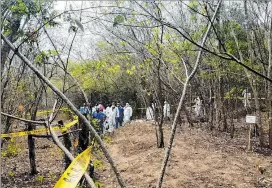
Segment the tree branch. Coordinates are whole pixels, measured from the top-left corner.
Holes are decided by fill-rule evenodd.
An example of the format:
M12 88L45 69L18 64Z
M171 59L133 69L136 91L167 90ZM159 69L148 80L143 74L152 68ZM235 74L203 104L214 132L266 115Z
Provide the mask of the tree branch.
M198 67L203 50L202 50L198 52L198 54L195 65L193 70L187 78L184 85L182 95L180 99L179 103L175 116L172 126L171 135L170 134L169 144L166 150L165 156L162 164L160 176L159 176L156 187L159 188L163 187L162 186L164 176L166 168L169 158L172 147L173 142L176 130L177 125L177 121L180 114L181 108L183 105L186 93L187 87L190 81L196 72ZM211 28L211 23L213 22L218 11L222 2L222 0L220 0L215 11L215 12L204 36L201 44L202 48L204 46L206 41L208 37L209 32Z
M1 33L1 37L16 54L42 81L52 89L52 91L58 95L71 109L82 121L90 130L92 134L93 134L101 148L112 168L117 178L119 184L122 188L126 186L125 185L119 171L112 158L110 154L106 148L102 140L96 131L91 125L84 115L83 116L68 98L56 87L42 74L40 72L37 68L33 66L33 63L32 63L23 55L18 51L15 51L16 47Z
M62 144L58 138L58 137L51 127L51 125L49 123L53 118L53 115L56 107L57 101L57 99L54 104L52 112L48 121L48 125L51 135L53 139L56 144L65 154L72 162L74 159L74 157L73 156L67 148ZM86 179L88 183L92 188L96 188L96 187L93 181L89 175L85 172L84 174Z
M15 119L25 122L31 123L35 124L46 125L46 122L44 121L37 121L29 120L22 118L17 117L3 112L1 112L1 116L2 115Z

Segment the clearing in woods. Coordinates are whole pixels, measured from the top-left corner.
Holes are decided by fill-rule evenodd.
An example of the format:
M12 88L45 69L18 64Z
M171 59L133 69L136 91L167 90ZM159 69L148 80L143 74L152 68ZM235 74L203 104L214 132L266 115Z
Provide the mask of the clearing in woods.
M236 187L240 188L261 187L272 187L272 161L271 156L267 156L256 152L245 152L247 138L246 134L242 135L237 135L233 140L227 135L222 134L217 136L212 133L201 128L182 127L178 127L170 160L167 170L163 187L169 187L173 188L180 187ZM162 159L164 155L164 149L158 149L156 145L155 126L150 122L138 120L118 129L115 133L111 141L107 145L119 168L127 186L128 187L154 187L161 167ZM39 174L33 177L29 176L29 164L26 137L20 139L22 150L16 158L6 158L2 159L2 163L3 176L2 180L6 187L53 187L55 183L60 176L64 169L62 165L62 153L52 141L45 139L36 139L37 147L37 165ZM113 173L105 159L102 158L104 165L103 169L96 169L95 175L105 188L119 187ZM170 133L170 126L164 126L165 141L166 143ZM10 172L14 173L11 176ZM246 127L239 127L242 129Z

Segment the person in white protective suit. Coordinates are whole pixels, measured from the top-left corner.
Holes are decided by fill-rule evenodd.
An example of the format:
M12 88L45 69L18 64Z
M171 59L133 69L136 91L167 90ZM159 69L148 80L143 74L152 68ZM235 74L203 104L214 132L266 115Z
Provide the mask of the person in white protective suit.
M196 117L199 117L203 115L202 112L202 102L200 98L201 97L197 97L195 100L195 111Z
M247 89L244 89L242 94L244 99L243 98L244 107L250 107L250 101L247 99L251 99L251 93L248 92Z
M113 101L112 105L109 110L108 117L107 122L108 120L108 127L109 125L108 131L109 133L113 133L115 124L116 124L116 118L118 115L118 108L116 107L114 102Z
M126 103L126 105L124 109L124 120L123 118L124 124L130 121L132 116L132 109L130 105L128 104L130 103Z
M164 103L163 110L164 114L164 118L168 120L169 122L170 120L170 105L166 100Z
M146 112L146 119L149 120L154 120L154 105L152 102L151 106L147 107Z
M105 110L104 108L104 112L107 118L109 115L110 109L111 107L109 103L106 108Z

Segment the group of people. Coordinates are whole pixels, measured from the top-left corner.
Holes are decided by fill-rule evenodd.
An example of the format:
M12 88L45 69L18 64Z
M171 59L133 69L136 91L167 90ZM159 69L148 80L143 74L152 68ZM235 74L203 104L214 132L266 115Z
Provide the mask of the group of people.
M98 104L92 107L91 106L91 111L87 104L85 104L81 107L80 108L80 112L87 118L89 114L91 117L96 119L99 121L100 125L100 133L103 134L108 131L111 135L114 131L114 129L116 129L122 126L126 123L130 121L132 118L132 108L128 102L125 106L123 106L119 103L118 102L116 106L114 101L110 106L110 104L105 108L102 104Z
M151 104L148 108L147 106L146 113L146 119L149 120L153 120L155 119L154 115L155 107L156 109L156 104L152 103ZM165 119L170 121L170 104L166 101L164 102L163 111L164 117Z

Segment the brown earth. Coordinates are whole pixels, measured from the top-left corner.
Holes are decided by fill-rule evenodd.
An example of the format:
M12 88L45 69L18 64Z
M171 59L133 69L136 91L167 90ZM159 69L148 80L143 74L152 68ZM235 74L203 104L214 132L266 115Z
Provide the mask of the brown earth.
M227 133L213 133L203 128L184 128L178 127L169 164L166 171L163 187L236 187L240 188L261 187L272 187L272 164L271 151L267 149L261 150L256 146L256 140L253 148L255 152L246 152L246 146L247 140L246 127L241 127L233 140ZM152 123L139 120L118 129L115 133L111 141L107 146L115 161L119 169L127 187L155 187L165 150L156 148L156 144L155 127ZM17 157L6 158L2 158L2 186L7 187L53 187L63 171L62 158L63 154L54 144L51 140L45 139L36 139L37 151L37 163L39 174L35 176L29 176L29 162L26 138L17 138L17 142L19 142L22 149ZM110 188L119 187L113 172L110 168L104 157L101 157L105 168L96 170L96 176L105 188ZM164 126L165 140L166 147L170 132L170 126ZM10 171L15 174L12 177ZM42 176L43 181L40 181Z

